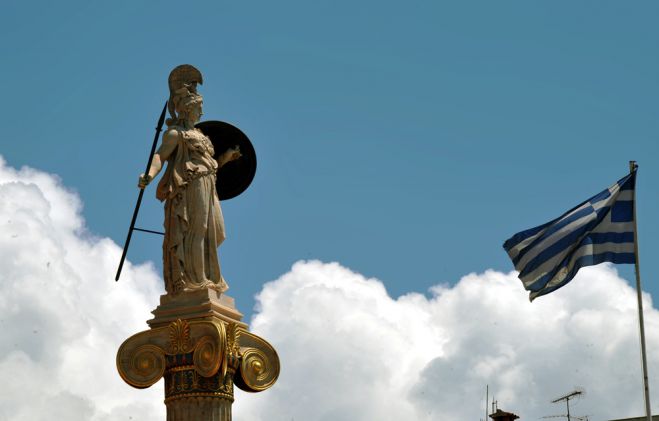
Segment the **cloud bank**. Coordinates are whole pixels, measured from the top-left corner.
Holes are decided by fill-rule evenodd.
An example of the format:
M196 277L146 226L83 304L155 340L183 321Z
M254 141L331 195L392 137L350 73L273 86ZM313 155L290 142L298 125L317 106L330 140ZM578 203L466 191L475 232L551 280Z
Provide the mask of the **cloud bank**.
M433 420L456 421L483 419L486 383L503 409L517 413L523 421L565 413L565 405L552 405L549 401L570 391L576 386L585 388L586 396L571 405L571 415L589 415L591 420L606 420L644 414L635 293L611 266L585 267L570 285L531 304L515 273L488 272L467 275L453 286L435 286L428 297L414 292L393 300L378 279L368 279L336 263L308 262L297 262L289 273L265 285L258 298L259 310L252 322L252 329L271 341L280 352L283 370L276 386L258 396L241 396L235 404L240 419L259 420ZM649 351L659 347L659 315L645 296L646 330ZM658 384L659 355L649 352L651 384Z
M161 290L161 281L151 265L125 265L121 282L115 283L113 279L121 250L111 239L94 237L85 230L81 202L77 195L64 187L57 177L29 168L11 169L0 156L0 325L2 336L0 343L0 420L23 421L55 420L80 421L142 420L153 421L164 419L162 385L147 391L137 391L124 383L118 376L115 364L116 350L125 338L148 327L144 321L156 304ZM145 395L140 399L133 399L140 394Z
M257 395L236 392L235 420L266 421L478 420L484 417L484 387L488 383L502 409L518 413L523 421L564 412L564 408L548 401L580 385L588 394L572 406L572 413L600 420L642 415L643 410L635 300L635 292L607 265L583 269L570 285L531 304L514 273L487 272L465 276L453 285L438 285L425 294L412 293L392 299L379 279L368 279L336 263L300 261L278 279L265 284L257 299L257 309L250 328L275 345L282 361L282 374L273 388ZM151 265L126 265L119 284L112 280L121 249L109 239L92 236L85 228L80 199L61 184L57 177L30 168L12 169L0 157L0 374L0 420L35 421L56 419L76 421L164 420L162 383L145 390L136 390L122 382L115 369L116 350L125 338L148 327L144 324L162 291L162 281ZM658 384L659 354L659 315L645 296L651 387Z

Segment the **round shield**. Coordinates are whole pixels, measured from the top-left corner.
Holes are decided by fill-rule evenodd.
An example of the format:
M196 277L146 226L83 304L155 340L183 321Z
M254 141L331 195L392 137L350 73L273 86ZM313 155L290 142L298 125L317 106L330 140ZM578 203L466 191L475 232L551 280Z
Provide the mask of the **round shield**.
M227 200L237 196L247 189L255 176L257 163L255 151L248 137L238 128L228 123L219 121L205 121L197 124L196 127L209 137L213 145L216 159L223 153L234 146L238 146L242 157L227 163L217 172L216 188L219 200Z

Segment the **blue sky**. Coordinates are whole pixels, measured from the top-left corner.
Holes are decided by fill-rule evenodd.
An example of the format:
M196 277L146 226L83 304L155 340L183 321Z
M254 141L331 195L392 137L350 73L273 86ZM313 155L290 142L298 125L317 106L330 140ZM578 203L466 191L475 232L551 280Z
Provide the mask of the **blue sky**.
M0 318L0 371L19 382L0 386L0 420L18 421L51 418L92 421L125 419L162 420L162 383L137 393L116 376L116 348L127 337L144 328L160 291L161 237L136 232L129 253L130 265L118 285L113 279L137 194L137 177L144 170L158 115L168 95L167 76L176 65L190 62L204 73L205 119L224 120L241 128L251 139L259 157L256 178L244 195L222 203L229 237L219 250L223 271L239 309L251 320L250 329L272 342L280 353L283 370L276 386L257 397L236 396L235 414L240 418L370 420L377 419L462 420L480 417L486 383L504 408L529 419L561 412L548 401L580 385L589 393L574 413L602 420L640 415L643 411L637 331L632 265L617 266L623 281L609 265L585 269L566 287L530 304L501 245L512 234L550 220L626 175L631 159L640 163L637 190L643 289L659 297L658 196L659 5L655 2L569 1L422 1L187 1L91 1L43 2L4 0L0 30L0 112L4 117L0 149ZM656 396L659 370L659 312L646 301L650 391ZM137 226L160 230L164 213L151 185L145 197ZM21 391L34 389L44 398L37 404ZM24 165L38 170L14 171Z
M12 167L27 165L56 174L81 196L90 235L108 237L122 245L137 194L136 182L145 165L157 117L168 94L166 81L169 71L180 63L192 63L204 73L205 119L219 119L237 125L251 138L258 155L258 173L248 192L222 204L229 236L220 250L221 264L239 309L249 316L262 283L278 278L300 259L334 260L362 274L379 278L393 297L412 291L424 292L434 284L455 281L470 272L513 269L500 244L513 233L546 222L625 175L630 158L639 161L638 208L643 285L656 298L659 293L656 238L659 234L656 182L659 176L657 100L659 96L658 5L649 1L629 3L604 1L494 2L279 1L275 2L22 2L10 0L3 3L1 91L0 111L5 117L0 152ZM161 260L160 237L137 233L128 256L134 262ZM137 225L159 230L163 209L149 188ZM558 294L587 285L577 279ZM623 277L633 280L631 267L620 267Z

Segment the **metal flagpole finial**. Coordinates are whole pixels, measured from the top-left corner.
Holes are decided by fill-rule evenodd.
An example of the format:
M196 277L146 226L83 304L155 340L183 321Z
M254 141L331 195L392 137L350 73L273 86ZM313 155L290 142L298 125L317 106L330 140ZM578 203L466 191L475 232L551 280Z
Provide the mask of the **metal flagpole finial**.
M629 161L630 173L636 171L638 169L638 165L637 165L636 161L631 160Z

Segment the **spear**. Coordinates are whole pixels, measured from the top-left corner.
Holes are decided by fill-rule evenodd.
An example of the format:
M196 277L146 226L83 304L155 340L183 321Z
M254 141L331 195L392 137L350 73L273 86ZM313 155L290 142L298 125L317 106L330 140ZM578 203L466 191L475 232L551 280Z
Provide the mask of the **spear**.
M144 188L140 188L138 197L128 232L115 280L115 282L119 280L122 269L126 256L132 234L135 229L135 224L143 196L144 192ZM155 136L144 174L148 176L152 161L155 151L160 132L161 132L164 121L167 108L167 101L166 101L163 109L157 124Z

